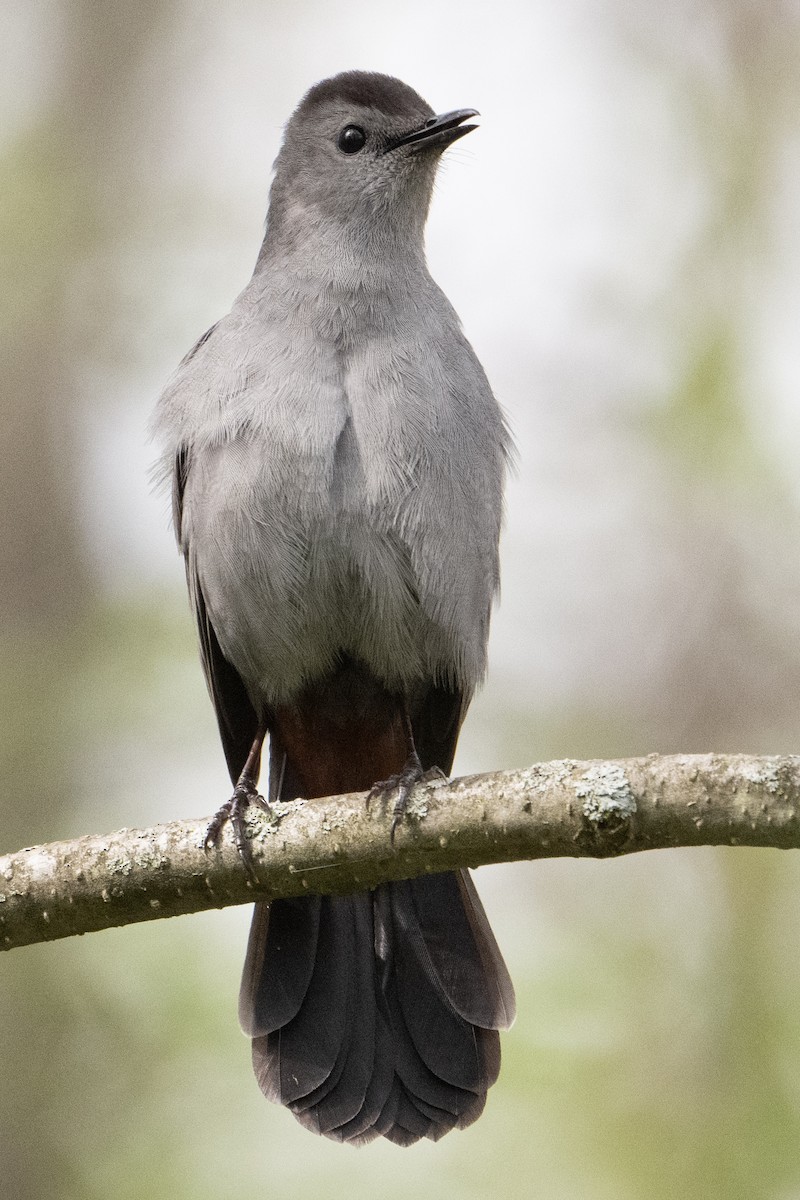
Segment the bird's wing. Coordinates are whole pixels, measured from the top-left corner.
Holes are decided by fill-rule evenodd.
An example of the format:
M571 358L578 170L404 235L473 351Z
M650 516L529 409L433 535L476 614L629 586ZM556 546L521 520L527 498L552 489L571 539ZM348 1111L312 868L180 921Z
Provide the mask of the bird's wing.
M459 689L438 685L433 685L426 689L423 697L416 703L412 703L410 712L415 746L424 770L428 770L437 767L445 774L450 775L459 732L471 698Z
M191 466L190 452L185 446L177 451L174 464L172 493L174 529L184 556L190 600L195 616L199 637L201 662L217 719L222 743L232 781L236 783L258 731L258 718L239 674L222 653L217 636L209 616L190 546L186 545L182 536L183 498Z

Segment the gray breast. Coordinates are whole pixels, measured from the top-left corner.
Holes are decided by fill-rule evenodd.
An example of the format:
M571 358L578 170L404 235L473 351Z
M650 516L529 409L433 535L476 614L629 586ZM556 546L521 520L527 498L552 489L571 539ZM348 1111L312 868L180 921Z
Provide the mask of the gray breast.
M229 338L225 321L165 398L162 421L179 445L189 443L191 465L184 498L182 548L200 585L223 652L239 671L256 706L288 699L303 685L329 671L343 653L362 659L389 687L408 688L422 680L449 682L471 692L484 670L490 603L497 584L497 554L505 436L499 412L479 365L444 300L440 326L407 322L390 335L378 327L366 328L348 347L306 322L291 331L275 322L243 339L237 314ZM246 382L231 392L233 355L245 343L252 357L236 376Z

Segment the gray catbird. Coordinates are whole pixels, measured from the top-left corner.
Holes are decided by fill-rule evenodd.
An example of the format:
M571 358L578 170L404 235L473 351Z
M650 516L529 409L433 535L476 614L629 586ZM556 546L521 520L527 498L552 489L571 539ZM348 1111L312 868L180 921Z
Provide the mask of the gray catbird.
M192 348L159 401L155 423L173 485L174 521L198 626L202 660L235 790L208 830L212 843L228 818L243 852L243 808L255 798L263 739L270 734L270 801L368 790L394 799L392 837L411 784L433 767L449 773L462 718L484 671L491 602L498 584L498 541L508 434L489 384L451 306L425 269L423 232L440 153L470 129L474 109L437 115L414 90L392 77L353 71L322 82L308 92L288 123L272 183L266 233L252 280L225 316ZM470 877L463 871L383 885L366 894L262 902L255 908L240 996L240 1022L252 1041L254 1070L264 1095L289 1107L305 1126L338 1140L362 1143L382 1135L403 1146L474 1122L499 1071L499 1030L514 1019L513 988Z

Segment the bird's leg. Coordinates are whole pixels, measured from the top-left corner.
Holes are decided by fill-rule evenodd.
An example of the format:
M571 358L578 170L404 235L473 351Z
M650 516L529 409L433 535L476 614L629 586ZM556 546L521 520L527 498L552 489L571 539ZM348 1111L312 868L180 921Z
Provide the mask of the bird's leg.
M367 796L367 809L373 800L386 801L392 793L396 793L390 832L390 844L394 844L396 830L401 821L406 810L409 796L414 785L423 780L441 776L442 772L437 768L427 771L423 768L416 749L411 721L406 710L404 716L407 741L408 756L404 765L400 771L384 780L374 783Z
M240 856L247 865L250 860L250 850L246 835L244 814L249 804L254 803L268 813L269 809L263 797L258 793L257 784L263 742L266 735L266 727L260 727L254 740L243 768L235 785L232 797L219 808L209 824L205 835L204 846L206 850L216 846L221 832L226 822L230 821L237 850Z

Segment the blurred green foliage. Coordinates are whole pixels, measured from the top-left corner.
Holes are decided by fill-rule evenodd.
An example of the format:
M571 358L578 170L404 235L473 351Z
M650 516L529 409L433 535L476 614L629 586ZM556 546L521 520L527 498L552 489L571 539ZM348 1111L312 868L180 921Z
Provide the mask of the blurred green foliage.
M357 1152L312 1137L258 1094L234 1012L248 913L241 909L142 926L15 952L0 958L0 1193L5 1200L240 1200L241 1196L528 1197L569 1200L800 1200L800 872L795 854L749 851L662 852L615 862L550 862L481 871L477 877L517 985L520 1018L503 1040L504 1068L478 1125L407 1153L382 1143ZM576 3L569 52L592 32L608 83L636 63L640 81L665 80L663 110L624 104L646 132L670 129L680 149L674 193L697 191L688 232L664 264L657 228L648 249L672 282L637 295L621 257L599 287L590 239L565 252L558 270L581 263L603 303L595 325L569 332L556 378L534 389L525 371L527 343L503 343L496 359L522 363L506 380L528 473L536 446L526 427L534 391L542 413L556 394L566 463L560 476L557 436L539 462L555 497L546 538L518 541L537 513L519 519L505 574L505 597L529 588L464 731L461 769L521 766L538 759L704 750L787 751L800 742L800 579L797 498L785 484L755 364L754 309L778 258L797 253L773 231L777 164L797 146L800 34L795 7L742 0L658 7L620 0L606 12ZM231 46L201 46L201 7L154 0L140 6L56 0L44 18L23 6L13 20L34 62L52 62L40 96L2 151L3 327L10 353L0 428L1 848L213 810L226 783L176 559L168 584L136 563L132 533L99 482L93 437L112 438L131 392L141 396L140 441L176 306L196 303L190 283L175 300L168 281L181 273L181 237L207 222L208 250L197 274L213 287L225 253L225 211L208 168L207 195L180 171L183 108L205 110L201 49L236 88L239 57L262 38L274 69L270 37L291 36L297 63L306 63L305 22L321 23L322 5L228 5L223 16ZM459 49L485 58L484 38L537 49L521 5L508 0ZM627 365L650 336L661 359L633 407ZM529 667L548 631L558 638L557 668ZM597 425L578 404L580 390L607 397ZM354 0L343 37L377 12ZM611 549L589 559L603 519L612 531ZM451 32L463 13L447 0L437 14ZM118 576L97 546L121 542ZM615 304L623 314L621 351L609 333ZM616 196L618 164L609 156L601 177ZM550 625L531 616L550 585ZM396 25L396 9L381 5L377 29ZM586 358L586 379L572 387L569 367ZM153 148L172 120L175 128L161 160ZM531 112L525 75L514 112ZM160 180L162 208L147 187L147 170ZM573 203L549 177L557 209ZM597 450L588 444L599 425L610 434ZM106 424L86 417L95 396ZM114 456L105 481L128 466Z

